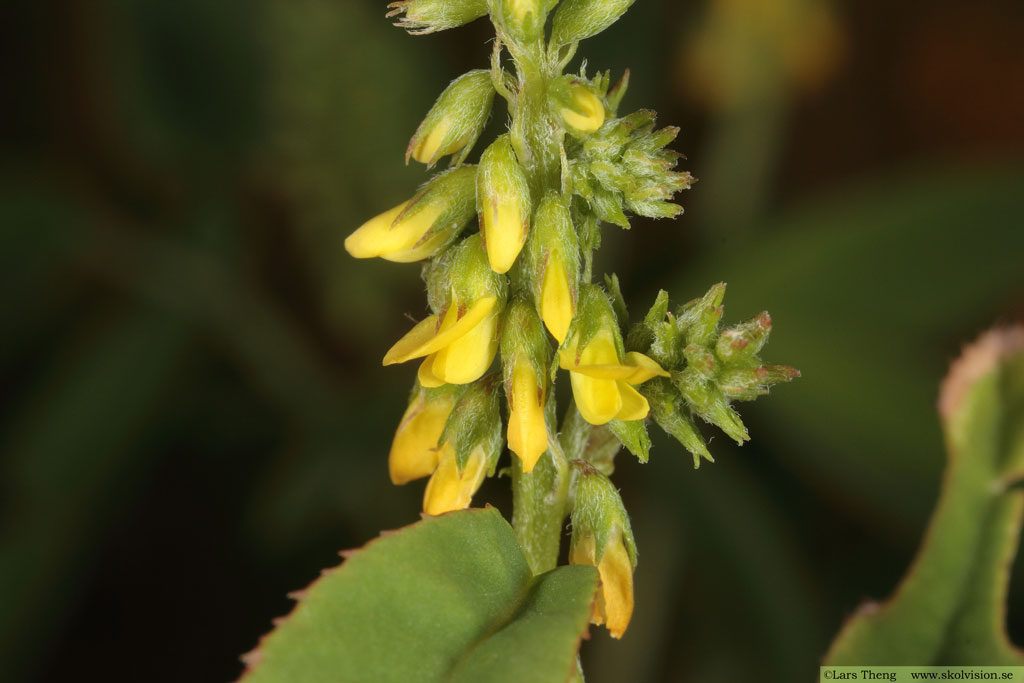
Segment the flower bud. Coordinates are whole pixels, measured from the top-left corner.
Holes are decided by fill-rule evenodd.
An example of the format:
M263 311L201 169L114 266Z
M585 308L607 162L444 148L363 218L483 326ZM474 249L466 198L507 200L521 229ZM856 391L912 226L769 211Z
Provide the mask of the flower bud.
M550 41L550 46L558 46L580 41L598 34L613 24L633 4L634 0L563 0L554 16Z
M512 267L526 240L530 222L531 200L527 179L515 156L508 134L504 134L488 147L481 156L477 179L477 199L481 227L491 268L497 273L504 274Z
M696 470L699 466L702 458L714 462L703 438L691 419L689 410L684 407L682 397L669 381L659 378L645 384L643 390L651 405L653 418L666 433L673 437L692 454Z
M605 121L605 110L603 102L593 88L580 79L569 76L562 76L554 81L549 88L549 96L551 109L564 123L568 131L577 137L586 137L599 129Z
M473 70L454 80L441 94L411 139L406 151L406 164L410 157L431 167L442 157L449 154L455 155L452 164L460 166L481 133L491 110L494 92L490 74L487 70Z
M467 225L475 210L475 188L476 166L466 166L439 174L425 184L413 198L368 221L346 238L345 247L349 254L356 258L380 257L394 262L412 262L432 257L448 246Z
M389 471L392 482L397 485L430 475L438 466L438 440L461 392L461 387L449 385L436 389L426 389L417 383L410 402L395 433L389 456Z
M569 559L571 564L585 564L597 567L601 581L591 620L596 625L604 624L614 638L621 638L629 623L633 609L633 571L636 565L636 549L629 519L617 490L607 477L586 463L580 463L573 508L571 516L572 534Z
M652 359L639 352L624 353L619 327L607 297L597 287L590 285L582 290L577 322L567 341L559 351L559 367L570 371L570 379L576 405L584 419L595 425L605 424L611 420L643 420L649 412L649 403L633 386L655 377L670 375Z
M422 35L461 26L487 14L487 0L400 0L387 5L390 10L385 17L392 18L402 14L395 25L414 35Z
M550 363L550 351L540 318L531 304L521 299L509 304L503 324L501 345L505 390L509 406L509 418L507 436L509 447L521 460L523 472L530 472L548 447L548 434L544 409L548 387L546 371Z
M702 297L693 300L681 306L676 312L677 325L685 338L686 344L696 344L709 347L714 341L717 329L724 310L722 304L726 290L726 283L717 283Z
M508 39L522 43L534 42L543 35L543 31L548 11L558 0L490 0L490 11L492 18L502 30Z
M385 356L382 364L389 365L424 357L418 373L419 382L426 387L435 387L445 383L464 384L478 380L491 364L497 352L498 321L505 302L505 282L490 270L480 242L479 234L475 234L446 251L439 263L428 269L428 279L435 294L431 302L437 312L420 322L392 347Z
M726 397L731 401L749 401L768 394L771 386L779 383L788 382L801 376L799 370L788 366L776 365L756 365L749 367L744 367L725 369L716 380L718 386Z
M673 376L673 382L686 402L693 411L706 421L714 424L740 445L749 439L749 435L738 413L730 406L729 401L715 381L704 378L697 369L690 367Z
M563 199L557 195L551 194L544 198L537 210L533 228L530 254L534 273L533 290L535 304L547 329L561 345L564 341L575 313L579 293L580 263L578 239L570 217L570 213Z
M424 496L424 513L435 515L467 507L485 477L493 473L503 447L496 376L492 376L470 386L457 403L440 437L441 446L438 456L438 465L427 485Z
M437 469L432 474L424 493L423 511L427 514L436 516L450 511L464 509L471 503L472 497L481 485L486 474L486 460L483 448L479 447L472 451L464 467L460 470L457 465L453 446L448 441L440 450Z
M769 314L765 311L748 321L735 326L726 330L721 333L715 346L716 353L724 362L747 361L754 359L766 343L771 330L772 321Z

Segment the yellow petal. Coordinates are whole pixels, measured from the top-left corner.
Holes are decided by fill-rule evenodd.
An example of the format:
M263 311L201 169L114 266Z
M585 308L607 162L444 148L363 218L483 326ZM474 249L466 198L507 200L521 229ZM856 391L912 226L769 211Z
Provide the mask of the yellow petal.
M511 397L509 397L510 411L507 434L509 448L521 459L523 472L531 472L539 459L547 449L548 439L543 407L543 391L534 369L529 362L521 358L516 360L513 370Z
M572 371L578 373L597 379L620 380L626 380L634 376L637 372L636 368L626 366L617 364L603 365L583 365L581 364L568 368Z
M633 566L620 534L616 533L606 546L600 561L595 563L595 539L591 536L585 537L577 542L570 551L570 564L597 566L601 580L590 622L597 625L605 624L613 638L621 638L630 621L634 603L633 590Z
M582 417L592 425L603 425L616 417L622 408L622 400L616 380L595 379L579 373L570 372L570 380L576 405Z
M356 258L369 258L378 256L396 243L401 244L404 233L391 230L394 221L409 202L404 202L385 212L378 215L366 222L346 238L344 245L350 255Z
M601 589L598 595L597 605L612 638L621 638L628 626L634 606L633 585L633 566L621 537L617 534L614 541L609 541L598 564L598 569L601 581Z
M423 386L429 388L435 388L445 384L444 380L434 375L432 368L435 357L433 354L426 357L420 365L418 369L417 376L419 383Z
M470 503L473 495L481 484L486 473L483 446L478 446L471 454L460 476L457 467L454 447L450 441L444 444L439 453L438 466L429 480L424 494L423 509L428 515L439 515L445 512L467 508Z
M512 14L517 22L521 24L528 13L536 14L537 10L536 4L536 0L509 0L509 3Z
M452 125L450 117L445 117L434 125L416 144L411 155L417 161L431 166L438 158L446 153L440 149Z
M437 230L431 235L425 237L425 232L420 234L419 239L404 249L380 254L381 258L394 262L405 263L420 261L432 257L444 246L451 236L451 232L444 230ZM425 207L404 222L420 222L420 224L429 223L427 231L434 225L447 207L440 203L434 203Z
M487 310L486 315L473 326L434 354L431 369L432 375L446 383L457 384L464 384L475 381L490 367L498 348L497 329L499 317L497 311L493 310L493 297L492 304ZM458 325L463 324L460 318ZM469 317L468 313L463 319Z
M553 252L549 258L544 273L541 295L540 315L548 330L560 344L565 341L574 313L571 292L564 264L557 252Z
M560 365L570 370L570 377L574 398L581 415L591 424L602 425L616 417L622 408L622 397L616 380L589 376L583 372L579 372L578 368L603 367L619 367L618 358L612 330L601 329L580 353L578 359L572 358L572 348L564 349L560 356Z
M500 274L506 273L514 263L526 240L527 227L515 197L508 200L497 202L485 207L482 215L486 250L492 270Z
M410 216L397 220L409 202L405 202L379 215L368 221L345 239L345 247L349 254L357 258L381 257L395 262L410 262L429 257L449 236L442 231L424 241L423 238L433 226L446 208L443 203L435 202L420 208Z
M450 306L441 325L437 325L439 316L435 314L420 322L388 351L383 360L384 365L399 363L434 353L445 347L472 329L491 312L497 301L496 297L484 297L474 303L464 315L458 318L457 303Z
M559 112L567 124L573 128L582 132L589 133L596 131L603 125L605 116L604 108L599 98L584 87L576 87L573 92L573 109L563 107Z
M626 382L619 380L617 384L622 403L619 413L615 417L615 419L622 420L638 420L647 418L650 408L647 399Z
M636 352L627 352L625 362L626 366L632 366L633 370L633 374L629 377L625 378L629 383L635 385L646 381L656 376L669 377L671 374L666 371L655 361L642 353Z
M437 466L437 443L447 420L454 406L454 398L446 396L427 401L422 393L407 409L396 432L389 455L389 472L393 484L400 485L415 479L430 475Z

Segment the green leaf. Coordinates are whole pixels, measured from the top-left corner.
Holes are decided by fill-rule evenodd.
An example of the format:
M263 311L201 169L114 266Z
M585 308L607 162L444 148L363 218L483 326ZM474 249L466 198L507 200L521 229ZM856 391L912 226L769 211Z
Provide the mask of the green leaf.
M1006 600L1011 564L1016 551L1024 512L1024 491L1018 486L1024 475L1024 327L993 330L971 345L954 365L944 384L939 405L949 457L942 493L919 553L891 600L883 604L866 604L842 629L825 660L830 665L913 665L938 664L965 665L1024 665L1024 654L1010 643L1004 627Z
M432 682L566 681L575 672L577 648L586 628L597 583L596 569L584 566L563 566L534 578L510 528L495 508L465 510L428 519L382 537L349 555L342 566L328 571L304 592L294 611L248 656L247 683L312 683L321 681Z

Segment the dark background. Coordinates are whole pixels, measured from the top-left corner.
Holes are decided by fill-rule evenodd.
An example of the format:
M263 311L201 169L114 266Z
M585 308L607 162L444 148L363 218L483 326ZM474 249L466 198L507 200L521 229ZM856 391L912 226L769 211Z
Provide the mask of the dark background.
M486 65L491 31L485 21L429 37L411 38L385 21L383 0L76 0L11 4L0 10L0 131L4 137L0 199L0 376L3 388L0 427L0 678L15 681L228 681L241 672L239 659L291 604L285 596L339 561L336 553L417 518L423 483L392 487L385 456L415 368L381 368L377 359L426 310L417 266L350 260L340 244L361 222L406 198L428 174L401 161L407 140L438 93L455 75ZM802 368L805 377L742 409L754 440L739 450L709 427L716 463L693 471L689 454L659 434L648 466L621 455L615 480L633 517L640 552L634 620L621 643L596 628L582 650L589 681L672 681L809 680L840 622L865 598L887 596L912 556L936 496L944 456L934 406L940 377L961 346L990 324L1024 317L1024 6L1015 0L909 2L789 0L640 0L618 25L580 47L592 68L633 69L623 111L650 106L683 130L676 144L699 183L681 198L688 212L675 222L635 220L629 234L607 226L598 271L618 272L634 316L643 312L661 286L682 302L724 279L729 324L768 308L777 326L764 357ZM475 498L509 511L507 482L494 480ZM1020 571L1012 589L1011 634L1024 641ZM507 121L499 104L490 131Z

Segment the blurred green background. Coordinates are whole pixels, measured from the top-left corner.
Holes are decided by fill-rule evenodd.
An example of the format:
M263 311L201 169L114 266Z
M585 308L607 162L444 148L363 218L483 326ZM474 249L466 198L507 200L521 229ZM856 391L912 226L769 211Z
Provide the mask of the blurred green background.
M401 161L408 137L448 80L487 61L491 31L486 22L416 39L388 25L384 0L70 0L13 4L0 11L3 139L0 270L2 410L0 670L5 681L227 681L241 673L239 659L292 603L285 594L310 582L345 549L417 519L422 485L390 486L385 459L415 368L381 368L377 359L426 309L417 267L348 259L340 243L360 222L406 198L428 174ZM589 682L668 681L813 680L820 657L842 621L865 597L885 597L911 558L935 498L944 457L934 407L939 379L961 345L992 323L1024 317L1024 5L1014 0L912 2L792 0L640 0L618 24L580 48L592 68L633 69L623 111L650 106L683 130L676 144L699 183L681 198L688 212L676 222L636 220L629 234L609 226L597 271L617 271L634 315L644 312L661 286L682 302L725 280L727 324L769 309L777 327L764 357L802 368L804 377L743 410L754 440L740 450L718 435L710 444L718 462L693 472L690 455L658 433L650 465L621 456L615 480L633 517L640 552L635 619L621 643L595 628L582 651ZM1011 634L1024 641L1024 589L1015 578L1009 614ZM476 498L510 512L506 481L491 480ZM498 104L490 126L499 131L508 118Z

